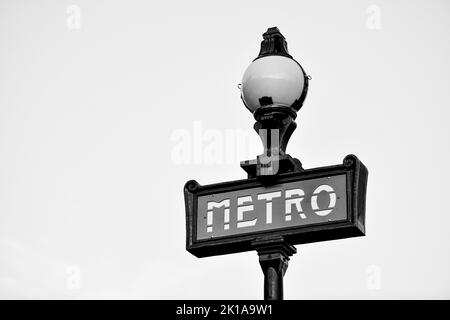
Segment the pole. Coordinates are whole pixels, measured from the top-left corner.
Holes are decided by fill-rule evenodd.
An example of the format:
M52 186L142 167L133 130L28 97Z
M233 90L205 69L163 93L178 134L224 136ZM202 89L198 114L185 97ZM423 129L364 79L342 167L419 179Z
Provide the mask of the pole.
M264 300L283 300L283 278L288 266L289 257L296 253L296 248L290 244L286 243L282 237L273 238L259 239L253 242L253 244L258 253L260 265L264 274Z

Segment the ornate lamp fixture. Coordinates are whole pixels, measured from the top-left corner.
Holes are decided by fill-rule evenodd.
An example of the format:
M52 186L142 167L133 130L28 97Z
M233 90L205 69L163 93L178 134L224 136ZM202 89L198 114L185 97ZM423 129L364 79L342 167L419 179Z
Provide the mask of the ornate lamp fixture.
M286 40L277 27L271 27L264 34L259 55L249 66L244 73L240 87L242 100L247 109L252 112L256 121L254 128L260 136L264 147L264 153L258 156L256 160L249 160L241 162L241 167L247 172L249 177L270 177L282 173L303 170L300 161L286 154L286 148L290 137L296 127L295 119L306 97L309 77L298 62L288 52Z

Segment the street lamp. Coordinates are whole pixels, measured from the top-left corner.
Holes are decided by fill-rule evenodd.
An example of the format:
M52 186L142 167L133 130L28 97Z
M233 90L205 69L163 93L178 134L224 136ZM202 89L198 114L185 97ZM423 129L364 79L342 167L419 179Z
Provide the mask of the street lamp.
M249 177L272 177L277 174L294 171L301 171L302 167L300 161L286 154L287 143L296 126L295 119L299 110L302 106L307 94L309 77L301 66L288 52L286 40L277 27L271 27L264 34L259 55L249 66L244 73L240 87L242 100L247 109L252 112L256 121L254 128L260 136L264 146L264 153L253 160L241 162L241 167L247 172Z
M295 119L306 97L310 77L305 72L301 65L289 54L286 40L277 27L271 27L263 35L263 39L258 57L251 63L244 73L240 87L242 100L247 109L252 112L256 121L254 128L261 138L265 151L254 160L241 161L241 166L247 173L249 178L257 178L265 183L275 180L279 174L298 171L303 171L301 162L286 153L287 144L291 135L296 128ZM264 274L264 298L270 300L283 299L283 278L288 265L289 257L296 253L296 248L281 237L276 237L253 241L253 246L258 252L260 264Z
M193 179L184 185L186 216L186 249L198 258L202 257L256 250L259 257L259 262L264 274L264 300L283 300L283 278L288 266L289 257L297 252L294 245L354 237L365 235L365 204L368 170L355 155L347 155L342 164L304 170L300 161L286 154L287 143L296 126L295 119L306 97L309 78L301 66L288 52L285 37L274 27L263 34L260 53L245 71L240 87L242 102L254 116L256 122L254 126L264 145L264 152L255 159L241 162L241 167L248 173L248 179L230 181L208 185L201 185Z

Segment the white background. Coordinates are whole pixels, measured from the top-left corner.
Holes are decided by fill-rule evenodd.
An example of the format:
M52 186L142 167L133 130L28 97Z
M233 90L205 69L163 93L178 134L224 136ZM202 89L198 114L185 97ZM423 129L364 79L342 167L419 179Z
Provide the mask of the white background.
M447 1L162 1L10 1L0 1L0 298L76 298L263 299L263 277L255 252L199 259L185 251L184 183L191 178L202 184L245 178L238 161L256 157L256 152L241 152L232 146L224 151L233 161L209 161L205 156L209 140L194 138L195 126L220 138L229 130L248 132L251 147L260 148L259 137L252 131L253 119L240 100L238 85L248 64L257 56L262 35L269 27L278 26L288 41L290 52L312 77L307 99L297 118L298 127L289 142L288 152L302 161L305 168L341 163L346 154L355 153L369 169L365 237L298 246L298 253L292 257L285 278L286 299L337 298L341 299L450 298L450 212L448 207L450 168L449 90L450 78L450 7ZM174 155L181 142L176 138L180 132L191 141L192 154L182 161Z

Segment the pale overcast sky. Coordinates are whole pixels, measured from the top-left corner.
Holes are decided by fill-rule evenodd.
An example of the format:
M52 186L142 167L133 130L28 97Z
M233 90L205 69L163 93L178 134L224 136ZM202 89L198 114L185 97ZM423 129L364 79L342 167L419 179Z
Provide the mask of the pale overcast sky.
M366 216L366 237L297 246L298 253L292 257L285 278L285 299L337 298L341 299L450 298L450 212L446 200L450 193L450 93L450 6L448 1L105 1L0 1L0 298L263 299L263 275L255 252L199 259L185 251L185 219L183 185L190 178L204 184L246 178L238 161L254 158L261 147L258 136L252 131L253 117L242 104L237 87L247 66L257 56L263 32L277 25L288 41L289 50L312 78L308 96L296 120L298 125L289 144L288 153L301 160L305 168L339 164L348 153L356 154L369 169ZM180 136L192 142L180 152ZM246 142L242 149L237 140Z

